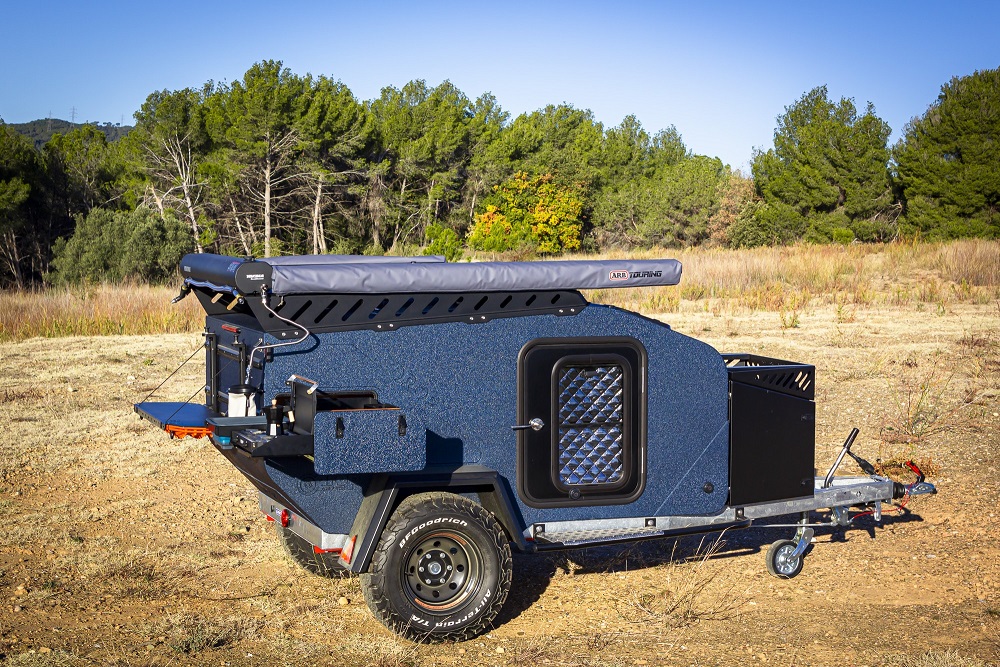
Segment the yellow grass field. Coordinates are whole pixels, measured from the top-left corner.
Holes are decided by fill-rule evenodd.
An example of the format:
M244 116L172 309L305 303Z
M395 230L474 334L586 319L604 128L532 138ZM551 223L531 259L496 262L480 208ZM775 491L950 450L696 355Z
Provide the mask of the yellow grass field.
M0 295L0 665L11 665L733 665L881 665L939 667L996 665L1000 654L1000 243L972 241L937 245L819 247L671 253L685 263L682 287L587 294L593 300L636 309L725 352L753 352L817 365L817 465L826 468L852 425L862 429L855 450L907 481L898 463L912 457L926 467L940 494L915 498L904 511L842 533L821 528L800 576L785 582L766 575L763 555L768 545L791 531L759 528L727 533L716 543L696 537L516 559L512 593L494 630L468 643L418 646L397 639L371 618L355 579L328 580L309 574L288 560L257 508L254 489L205 440L173 440L137 417L131 408L202 344L196 300L169 307L176 288L92 288L88 290ZM205 370L197 354L156 396L181 401L200 391Z

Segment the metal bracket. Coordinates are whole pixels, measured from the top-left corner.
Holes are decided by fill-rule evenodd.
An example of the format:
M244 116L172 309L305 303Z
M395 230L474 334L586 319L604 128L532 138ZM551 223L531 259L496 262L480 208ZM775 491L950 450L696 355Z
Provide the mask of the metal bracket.
M813 539L814 533L813 528L805 527L799 530L796 536L797 543L794 551L790 557L792 559L802 556Z
M852 522L848 507L835 507L831 508L836 525L841 526L849 526Z

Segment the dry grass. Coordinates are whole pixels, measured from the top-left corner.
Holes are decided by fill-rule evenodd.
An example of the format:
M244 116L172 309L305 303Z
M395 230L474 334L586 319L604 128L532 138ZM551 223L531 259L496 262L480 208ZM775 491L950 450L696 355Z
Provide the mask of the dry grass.
M98 285L88 287L0 293L0 341L24 339L37 336L50 337L81 335L96 335L196 332L203 324L204 315L196 298L190 297L176 305L169 303L177 291L173 288L138 285Z
M42 652L32 650L16 655L10 655L0 660L0 664L4 667L70 667L87 663L71 653L59 650Z
M740 250L695 248L682 250L657 248L650 250L570 257L566 259L602 259L675 257L684 264L684 276L680 286L623 290L589 290L589 299L646 313L678 313L682 305L716 312L739 310L780 312L783 328L798 328L800 311L814 303L836 304L845 321L853 321L857 308L876 305L928 307L942 315L951 304L965 302L983 304L1000 299L1000 242L981 240L964 240L945 243L923 244L904 243L819 246L808 245ZM177 292L171 287L97 285L88 287L0 293L0 341L59 336L192 332L200 329L204 318L196 298L190 297L175 306L169 301Z
M177 585L182 576L178 573L178 569L172 562L168 567L164 567L159 560L146 553L138 551L131 551L123 554L108 554L97 563L89 578L100 590L109 592L117 598L128 597L146 601L167 598L178 593Z
M680 286L626 290L597 290L590 292L592 300L645 312L677 312L682 301L702 303L706 308L744 309L794 313L812 302L837 305L848 319L853 308L880 305L904 306L921 304L946 309L951 302L987 303L1000 298L1000 242L984 240L963 240L946 243L918 244L907 243L822 246L805 245L737 250L696 248L683 250L659 249L630 253L606 253L605 259L673 257L682 262L685 271Z
M663 574L657 586L637 589L630 594L619 608L619 613L630 622L645 622L672 628L679 628L707 620L727 620L735 617L749 600L747 593L736 589L735 583L728 585L718 580L723 570L711 559L720 552L724 544L721 536L707 544L703 541L692 557L685 559L676 558L677 542L670 561L661 567Z
M947 650L945 651L930 651L917 656L899 654L885 656L882 663L887 667L985 667L986 663L978 658L966 657L955 651Z
M209 618L201 614L179 613L167 616L153 629L152 634L158 634L164 643L177 653L188 654L196 654L208 649L214 649L230 645L252 637L263 625L258 619L244 617Z

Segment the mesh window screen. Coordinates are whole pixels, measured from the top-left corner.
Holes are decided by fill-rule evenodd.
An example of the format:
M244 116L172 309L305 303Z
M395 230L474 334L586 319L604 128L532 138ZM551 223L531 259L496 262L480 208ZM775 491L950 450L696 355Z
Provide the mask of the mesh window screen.
M558 397L558 459L559 481L566 486L613 484L620 481L624 475L623 456L624 439L623 434L624 373L622 366L614 363L597 366L566 366L560 370Z

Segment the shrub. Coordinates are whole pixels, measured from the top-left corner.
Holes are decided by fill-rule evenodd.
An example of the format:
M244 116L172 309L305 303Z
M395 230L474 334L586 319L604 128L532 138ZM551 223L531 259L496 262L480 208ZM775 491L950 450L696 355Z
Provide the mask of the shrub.
M554 183L551 174L529 178L525 172L518 172L511 179L494 188L494 192L485 202L485 211L477 216L467 238L468 245L473 249L491 252L503 252L531 249L547 255L580 248L582 201L573 190Z
M425 255L443 255L448 262L460 260L463 254L461 241L456 231L436 223L431 223L425 230L427 245L423 251Z
M121 212L95 208L86 217L78 216L75 232L69 239L59 239L55 245L49 280L59 285L84 283L117 282L129 280L153 283L161 283L174 276L181 257L194 248L189 229L169 213L163 217L148 209L141 208L131 212Z

